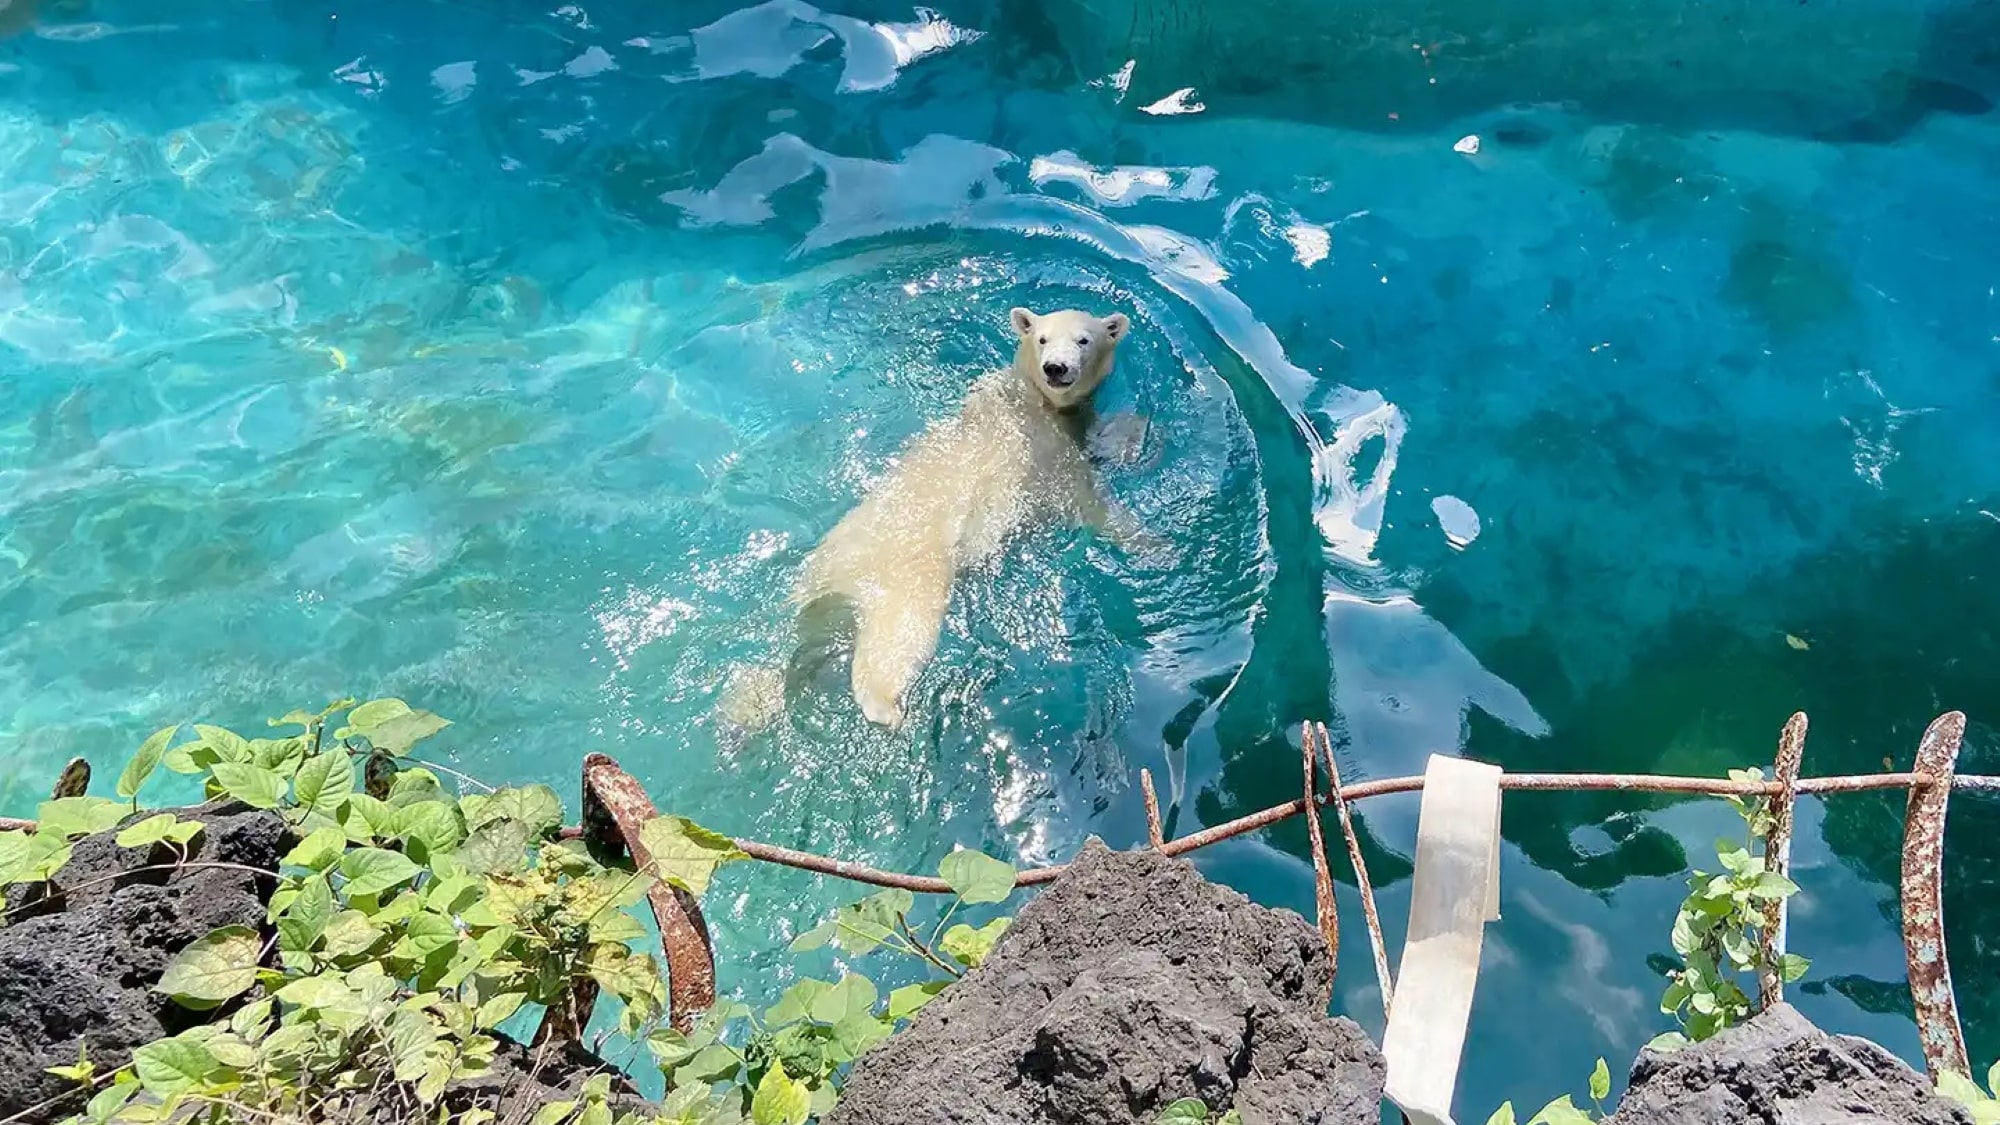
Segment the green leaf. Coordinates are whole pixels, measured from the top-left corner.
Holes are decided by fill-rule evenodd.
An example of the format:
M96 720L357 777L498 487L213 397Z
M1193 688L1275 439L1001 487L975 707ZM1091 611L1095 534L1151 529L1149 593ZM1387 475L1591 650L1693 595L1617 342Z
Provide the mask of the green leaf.
M321 1010L337 1008L349 1003L354 997L353 990L335 975L324 974L296 979L279 988L275 995L280 1002L307 1010Z
M255 985L261 948L257 933L249 927L240 925L220 928L186 947L167 966L154 990L169 996L185 1007L196 1010L211 1009Z
M887 1015L890 1020L909 1019L945 989L949 981L930 981L898 988L892 991L888 998Z
M866 1011L861 1011L847 1016L833 1024L831 1031L833 1041L838 1047L839 1061L848 1062L858 1058L872 1046L889 1037L892 1032L892 1025Z
M46 1072L73 1082L88 1082L95 1072L95 1065L88 1060L86 1045L80 1041L77 1064L44 1068Z
M465 831L455 805L447 801L429 801L398 808L394 830L397 837L419 845L426 856L449 852L465 839Z
M110 829L131 812L124 802L99 797L77 796L42 802L37 809L38 833L54 833L66 839L93 835Z
M248 744L251 754L251 764L271 770L287 779L294 778L306 757L307 745L303 738L251 740Z
M518 991L499 993L480 1004L475 1013L475 1023L479 1028L488 1029L496 1027L514 1015L526 1000L526 993Z
M378 838L392 837L397 814L396 810L384 802L363 792L352 792L340 807L338 819L351 843L368 843Z
M70 858L73 848L62 833L42 830L24 838L26 842L20 846L20 854L14 858L6 877L0 880L0 886L15 882L39 882L52 878Z
M2000 1061L1996 1061L1989 1069L1986 1076L1987 1089L1995 1098L2000 1098Z
M977 929L962 923L951 927L943 936L939 946L949 957L970 968L976 968L987 958L996 942L1009 926L1011 919L999 918Z
M1244 1125L1240 1111L1233 1108L1224 1114L1218 1121L1218 1125Z
M278 719L267 719L267 726L273 728L294 725L300 726L309 730L321 722L323 717L302 710L295 710Z
M256 1049L233 1034L223 1033L205 1041L203 1045L221 1065L241 1070L255 1067L259 1057Z
M146 780L155 772L171 740L179 729L179 723L156 732L147 738L121 772L115 791L118 797L128 800L135 799Z
M806 977L796 982L786 989L779 1001L767 1010L764 1021L773 1028L809 1019L813 1008L820 998L830 992L834 986L827 982Z
M1938 1094L1971 1110L1988 1100L1984 1092L1980 1090L1970 1077L1949 1069L1942 1069L1935 1080Z
M1181 1098L1168 1105L1157 1120L1158 1125L1199 1125L1208 1121L1210 1108L1199 1098Z
M169 826L166 832L166 840L179 845L185 846L204 831L204 825L198 821L182 821Z
M519 821L510 819L494 821L475 827L453 854L469 873L485 875L518 871L526 866L528 845L532 836L529 826Z
M1610 1094L1611 1077L1606 1060L1599 1057L1589 1081L1589 1094L1593 1101L1601 1102Z
M340 958L358 956L371 950L381 939L382 931L372 923L365 914L356 909L338 912L329 922L324 933L324 951L329 957Z
M0 887L16 882L18 874L28 869L32 838L26 831L16 830L0 831Z
M377 750L399 756L407 753L414 745L451 725L449 721L427 711L414 710L390 718L360 731Z
M956 850L940 863L939 873L966 904L998 903L1005 900L1013 891L1016 871L1012 865L972 850Z
M242 764L250 763L251 752L247 741L232 731L222 727L196 724L195 729L202 745L214 752L221 761Z
M781 1066L771 1066L766 1072L756 1089L752 1099L751 1114L754 1125L803 1125L810 1110L810 1091L803 1085L790 1078Z
M1583 1111L1574 1106L1569 1095L1564 1095L1549 1103L1530 1120L1528 1125L1590 1125L1591 1118Z
M736 848L733 840L676 816L667 815L654 818L641 827L641 842L650 854L657 874L661 879L698 897L705 893L713 873L721 864L748 858L747 854Z
M168 838L178 821L173 813L161 813L146 818L124 828L113 839L120 848L148 848Z
M635 918L621 909L612 909L597 914L589 924L589 939L592 943L607 942L623 943L647 937L647 929Z
M385 1036L392 1062L392 1075L399 1081L414 1082L425 1074L427 1051L440 1040L440 1030L421 1014L405 1009L397 1012L391 1017Z
M111 1085L90 1099L83 1118L94 1125L100 1125L109 1121L125 1107L141 1088L140 1081L129 1072L121 1074Z
M1767 871L1759 875L1750 890L1751 896L1766 900L1776 900L1786 898L1798 892L1799 888L1792 880L1776 873Z
M325 874L315 874L301 883L297 895L277 921L281 949L290 952L309 952L324 933L333 915L333 896Z
M1488 1119L1485 1125L1516 1125L1516 1117L1510 1101L1504 1102Z
M725 1081L735 1077L741 1068L741 1060L736 1051L725 1044L717 1043L704 1048L675 1071L674 1082L691 1080L707 1083Z
M1793 983L1803 978L1810 966L1809 959L1796 954L1786 953L1781 956L1779 966L1780 977L1784 983Z
M872 951L892 936L901 919L913 906L913 896L906 890L893 889L876 893L854 904L842 907L836 912L837 944L842 950L859 955Z
M794 953L808 952L825 946L837 932L837 922L830 921L821 924L801 934L790 943L789 950Z
M561 1100L545 1104L532 1118L531 1125L558 1125L569 1117L577 1108L579 1103L574 1100Z
M340 860L347 846L347 836L339 827L329 827L314 830L281 859L281 866L300 867L322 872L329 869Z
M335 748L310 757L299 767L294 783L296 804L334 816L348 796L353 792L355 776L352 763L345 751Z
M183 1037L175 1037L157 1041L138 1048L133 1054L133 1063L141 1085L149 1092L162 1097L169 1097L189 1091L199 1085L218 1069L218 1062L204 1046Z
M459 937L459 932L450 919L432 911L424 910L413 915L405 925L404 939L420 959L427 958L439 950L455 944Z
M347 716L348 729L336 734L340 737L347 737L349 733L365 733L368 729L395 718L412 713L412 709L401 699L385 698L369 701L353 708Z
M255 808L262 809L275 809L284 802L286 785L284 779L274 771L246 763L220 761L210 768L214 778L233 797Z
M402 853L374 847L363 847L346 852L339 869L347 881L344 890L349 896L376 895L406 883L421 873L422 868Z
M1657 1036L1645 1045L1645 1049L1666 1053L1678 1050L1688 1045L1690 1041L1687 1036L1679 1032L1667 1032Z
M562 818L561 800L548 785L537 785L504 788L482 797L467 797L461 804L469 828L475 829L498 820L515 820L527 825L534 837L545 836L560 827Z
M824 992L811 1001L808 1011L814 1021L825 1024L837 1024L853 1015L868 1015L879 997L874 984L867 978L858 974L849 973Z

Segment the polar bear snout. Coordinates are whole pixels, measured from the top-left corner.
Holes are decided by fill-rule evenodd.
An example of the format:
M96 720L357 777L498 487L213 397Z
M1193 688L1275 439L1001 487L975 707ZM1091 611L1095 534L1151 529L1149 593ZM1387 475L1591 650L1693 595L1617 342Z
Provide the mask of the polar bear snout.
M1056 388L1066 388L1076 381L1076 373L1069 363L1058 360L1047 360L1042 365L1042 372L1049 385Z

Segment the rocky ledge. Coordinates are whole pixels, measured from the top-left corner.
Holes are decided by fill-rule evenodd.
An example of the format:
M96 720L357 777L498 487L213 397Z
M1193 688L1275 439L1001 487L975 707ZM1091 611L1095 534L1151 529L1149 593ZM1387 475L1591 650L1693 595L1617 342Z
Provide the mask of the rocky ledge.
M1789 1005L1780 1003L1758 1016L1707 1041L1669 1053L1644 1050L1634 1064L1627 1093L1604 1125L1973 1125L1966 1109L1936 1096L1925 1078L1880 1046L1866 1039L1824 1033Z
M1178 1098L1199 1097L1217 1114L1234 1108L1246 1124L1377 1125L1385 1068L1377 1048L1354 1022L1324 1015L1333 971L1320 935L1295 913L1259 907L1232 890L1207 882L1190 863L1145 851L1115 853L1093 838L1061 880L1023 909L984 965L929 1004L910 1027L861 1058L826 1125L1085 1123L1150 1125Z

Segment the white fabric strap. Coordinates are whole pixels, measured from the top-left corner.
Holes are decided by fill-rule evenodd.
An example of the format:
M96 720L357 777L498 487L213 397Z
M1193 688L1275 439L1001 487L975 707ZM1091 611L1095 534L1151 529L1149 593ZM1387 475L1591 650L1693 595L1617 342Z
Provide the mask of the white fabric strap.
M1421 807L1409 923L1384 1041L1387 1075L1385 1094L1416 1125L1454 1125L1450 1112L1477 978L1485 922L1499 918L1500 769L1492 765L1434 754L1427 764Z

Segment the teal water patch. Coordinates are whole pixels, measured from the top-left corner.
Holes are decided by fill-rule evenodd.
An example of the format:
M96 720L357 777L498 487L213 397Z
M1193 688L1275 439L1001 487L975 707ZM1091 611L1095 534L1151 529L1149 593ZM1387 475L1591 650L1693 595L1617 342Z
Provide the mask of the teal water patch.
M1419 773L1429 752L1468 753L1518 769L1715 771L1768 760L1786 714L1810 712L1809 772L1905 768L1927 719L1952 706L1972 714L1963 769L2000 769L1982 700L2000 618L1994 590L2000 223L1986 202L2000 158L1982 6L1849 3L1723 13L1756 24L1735 38L1627 4L1582 17L1434 2L1399 29L1367 22L1314 39L1282 11L1090 11L1067 3L673 5L149 8L49 0L0 46L0 813L25 813L70 755L110 765L157 726L196 717L238 726L343 693L397 694L458 721L437 753L470 775L573 789L585 751L615 754L668 809L740 835L914 871L963 842L1030 863L1062 859L1088 834L1143 840L1136 771L1160 776L1177 832L1297 796L1297 722L1329 719L1348 779ZM733 675L782 660L796 637L783 598L805 552L979 372L1008 362L1011 306L1125 311L1136 325L1101 405L1151 422L1108 486L1171 546L1167 559L1127 559L1087 536L1045 528L961 588L901 735L868 729L835 683L748 737L716 713ZM1663 1026L1653 1006L1681 875L1733 821L1722 805L1551 793L1509 798L1502 923L1493 931L1461 1094L1462 1118L1579 1088L1596 1053L1622 1059ZM1794 943L1816 962L1798 997L1811 1016L1914 1055L1893 918L1898 807L1863 795L1807 803ZM735 867L709 899L725 987L768 1001L794 970L782 944L852 891L786 870ZM1991 799L1955 802L1946 913L1974 1054L2000 1054L1989 896ZM1303 825L1205 854L1203 865L1264 902L1310 907ZM1416 801L1385 797L1360 814L1393 940L1405 911ZM1339 1005L1380 1021L1358 927L1348 934Z

